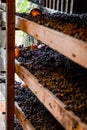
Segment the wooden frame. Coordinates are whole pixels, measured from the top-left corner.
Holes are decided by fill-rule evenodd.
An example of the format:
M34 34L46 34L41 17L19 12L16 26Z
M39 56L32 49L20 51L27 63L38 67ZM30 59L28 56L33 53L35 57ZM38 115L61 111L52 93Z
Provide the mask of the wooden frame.
M16 27L20 29L37 39L48 45L55 50L59 51L61 53L75 62L84 67L87 69L87 57L86 59L87 51L87 43L83 41L77 39L67 35L51 29L43 26L22 18L16 16ZM28 86L33 92L40 100L45 106L53 115L64 127L67 130L73 130L71 129L80 130L87 130L87 125L81 122L79 118L71 112L70 112L65 109L65 105L58 99L48 90L38 83L38 80L29 72L24 68L20 66L20 65L16 63L16 72L21 78L21 79L25 81ZM6 2L7 22L6 25L7 37L7 41L6 46L7 56L6 60L7 64L6 77L7 75L6 84L6 130L13 130L14 128L14 81L15 65L14 61L15 57L14 55L15 43L15 0L2 0L2 2ZM24 121L25 116L23 114L16 104L15 112L18 117L23 125L23 129L25 125L27 128L27 121ZM34 128L30 125L31 127L28 126L28 129Z
M30 35L36 39L41 41L49 46L55 50L59 51L59 52L72 60L82 66L86 68L87 68L87 57L86 59L87 53L87 43L83 41L77 39L67 35L54 30L43 26L35 23L33 22L20 17L16 16L16 27L20 29L21 30L22 30Z
M16 62L15 70L18 75L27 85L31 90L44 105L51 113L61 124L66 130L81 130L79 129L83 130L87 130L87 126L86 124L81 122L80 118L79 118L72 112L68 111L65 109L65 105L57 98L47 89L43 87L39 82L38 84L38 80L27 70L23 67L21 66Z
M7 65L6 74L7 78L6 76L6 130L14 130L14 76L15 70L14 63L15 65L14 61L15 57L14 55L15 43L15 0L6 0L6 11L7 15L6 13L7 18L6 27L7 38L6 49L7 54L5 55L7 55L6 60Z

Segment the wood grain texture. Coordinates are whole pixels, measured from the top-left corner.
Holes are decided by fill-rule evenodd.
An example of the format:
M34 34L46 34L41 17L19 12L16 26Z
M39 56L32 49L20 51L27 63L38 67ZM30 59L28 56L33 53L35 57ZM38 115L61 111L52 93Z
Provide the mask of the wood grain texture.
M6 76L6 130L14 130L14 75L15 71L14 62L15 55L14 57L15 41L15 0L6 0L6 14L7 18L6 23L6 29L7 37L6 50L7 54L6 55L6 61L7 65L6 74L7 78Z
M25 115L22 111L20 107L18 105L16 101L15 103L15 113L20 122L20 123L22 126L23 130L36 130L34 128L29 121L29 119L28 121Z
M66 130L87 130L87 126L86 124L81 122L80 118L79 118L72 112L68 111L65 109L65 105L57 98L47 89L43 87L39 82L38 84L38 80L27 70L23 67L21 66L17 63L16 62L15 68L16 72L20 78L24 81L31 90L37 97L45 106L52 114L62 125Z

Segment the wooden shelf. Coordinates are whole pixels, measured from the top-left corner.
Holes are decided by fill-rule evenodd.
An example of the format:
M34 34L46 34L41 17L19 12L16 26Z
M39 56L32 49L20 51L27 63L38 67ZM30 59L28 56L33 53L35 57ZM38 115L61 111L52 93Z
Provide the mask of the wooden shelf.
M38 84L38 80L27 70L19 64L16 61L15 70L17 74L27 85L31 90L37 97L45 106L52 114L62 125L66 130L73 130L73 129L77 130L81 129L82 130L87 130L87 126L86 124L81 122L80 118L79 118L72 112L68 111L65 109L65 105L57 98L47 89L43 87L39 82Z
M87 43L83 41L70 36L59 32L49 28L43 26L31 21L25 19L18 16L16 16L16 23L15 23L17 28L27 33L36 39L41 41L42 42L46 44L55 50L59 51L61 53L75 62L80 65L86 68L87 68L87 57L86 59L87 51Z

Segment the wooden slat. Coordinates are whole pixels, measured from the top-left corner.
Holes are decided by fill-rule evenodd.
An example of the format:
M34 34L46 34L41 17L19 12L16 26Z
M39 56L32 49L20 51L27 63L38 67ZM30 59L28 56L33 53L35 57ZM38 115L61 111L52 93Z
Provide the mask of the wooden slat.
M20 122L20 123L22 126L23 130L36 130L34 128L29 121L29 119L28 121L25 115L22 111L20 107L18 105L16 101L15 103L15 113Z
M23 67L21 66L17 63L16 62L15 68L16 72L20 78L24 81L31 90L38 98L45 106L52 114L63 126L66 130L87 130L87 125L81 122L81 121L74 113L70 112L65 109L65 105L57 98L47 89L43 87L39 82L38 84L38 80L27 70Z
M87 68L87 57L86 59L87 53L87 43L80 40L79 40L67 35L54 30L43 26L22 18L17 16L16 17L16 27L17 27L27 33L32 36L38 40L39 40L48 45L55 50L57 50L61 53L69 58L75 62L86 68Z
M6 130L14 130L14 74L15 70L14 63L14 57L15 41L15 0L6 0L6 11L7 15L6 13L7 20L6 24L7 40L6 48L7 54L6 61L7 65L6 74L7 78L6 76Z

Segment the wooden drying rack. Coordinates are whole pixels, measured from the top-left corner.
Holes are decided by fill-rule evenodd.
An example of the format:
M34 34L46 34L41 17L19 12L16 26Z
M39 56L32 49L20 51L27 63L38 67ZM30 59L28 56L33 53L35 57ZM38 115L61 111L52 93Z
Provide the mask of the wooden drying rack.
M87 68L87 61L86 57L87 53L87 43L69 36L54 30L48 28L41 25L39 25L33 22L20 17L16 16L16 21L15 23L17 28L24 31L25 32L38 40L39 40L48 45L55 50L56 50L63 54L75 62L81 65L85 68ZM38 83L38 81L32 74L19 64L16 61L15 68L16 68L15 70L18 75L27 85L31 90L38 98L51 113L62 125L66 130L73 130L73 129L77 130L82 129L80 130L85 130L87 129L87 125L86 124L81 122L80 118L77 117L74 113L70 112L65 109L65 105L57 98L47 89L42 86L42 85ZM82 53L79 53L80 52Z
M67 35L59 32L37 24L33 22L17 16L15 18L15 0L7 0L6 3L6 10L7 18L6 23L7 23L6 27L7 31L7 44L6 48L7 56L7 71L6 76L7 74L6 81L6 89L7 87L6 96L6 125L6 130L13 130L14 128L14 113L15 113L21 124L24 129L25 130L34 130L33 126L30 123L27 119L25 121L25 116L24 114L16 103L15 104L15 111L14 108L14 73L16 72L21 79L25 82L32 91L45 106L52 114L63 126L66 130L87 130L87 125L81 122L79 118L73 113L68 111L65 109L65 105L48 90L38 83L38 80L29 72L26 69L16 62L15 61L14 53L15 45L15 27L25 32L40 41L48 45L55 50L59 51L62 54L66 56L78 64L82 66L87 69L87 57L86 59L87 51L87 43L83 41L77 39Z

